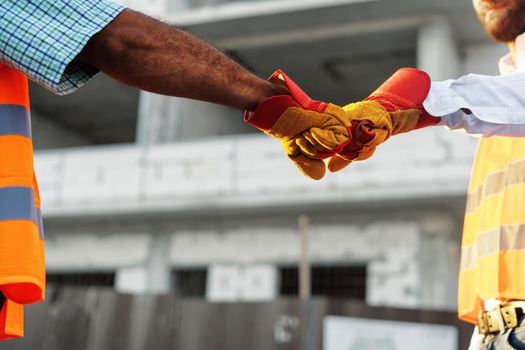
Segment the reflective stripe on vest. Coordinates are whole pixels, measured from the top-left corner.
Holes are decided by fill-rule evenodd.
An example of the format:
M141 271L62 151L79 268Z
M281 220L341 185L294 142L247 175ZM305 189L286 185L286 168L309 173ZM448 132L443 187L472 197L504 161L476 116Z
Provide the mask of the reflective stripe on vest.
M16 105L0 105L0 136L11 135L18 135L26 137L31 138L30 117L29 111L24 107Z
M39 192L33 168L33 147L31 137L30 117L27 78L19 72L0 64L0 290L6 300L0 311L0 339L23 336L23 304L38 302L44 300L45 286L44 234L41 217Z
M473 171L469 191L463 232L458 295L459 318L475 324L477 314L486 299L525 299L525 279L521 278L525 273L525 138L514 138L493 137L481 139Z
M478 259L488 257L494 254L525 250L525 225L506 225L477 235L477 239L475 244L469 245L462 247L460 270L463 271L474 269L476 268Z
M488 175L484 184L480 185L475 192L469 194L467 199L466 214L474 213L481 203L483 198L503 193L509 186L525 184L525 160L520 160L520 161L510 164L507 169L493 173Z
M34 222L38 226L39 238L43 240L44 238L43 228L40 208L36 208L33 188L23 187L6 187L4 188L0 188L0 221L22 220L26 220Z

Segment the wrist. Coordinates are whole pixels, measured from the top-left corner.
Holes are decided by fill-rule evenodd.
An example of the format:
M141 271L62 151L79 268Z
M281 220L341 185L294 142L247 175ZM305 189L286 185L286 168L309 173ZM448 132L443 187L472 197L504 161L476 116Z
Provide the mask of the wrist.
M275 96L286 95L290 95L290 92L287 87L281 84L267 81L265 81L262 85L257 91L253 98L249 103L246 109L249 111L255 111L260 104L267 99Z
M291 95L291 93L289 89L284 85L280 83L272 82L268 82L268 89L269 87L267 99L268 98L273 96L282 95Z

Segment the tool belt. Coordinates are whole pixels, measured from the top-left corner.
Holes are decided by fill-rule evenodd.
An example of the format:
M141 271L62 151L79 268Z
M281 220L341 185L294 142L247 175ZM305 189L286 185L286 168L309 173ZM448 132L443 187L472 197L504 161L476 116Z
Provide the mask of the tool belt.
M478 332L481 334L486 335L498 333L503 333L507 330L519 326L521 318L525 315L525 301L509 301L504 303L496 308L489 311L480 311L477 320Z

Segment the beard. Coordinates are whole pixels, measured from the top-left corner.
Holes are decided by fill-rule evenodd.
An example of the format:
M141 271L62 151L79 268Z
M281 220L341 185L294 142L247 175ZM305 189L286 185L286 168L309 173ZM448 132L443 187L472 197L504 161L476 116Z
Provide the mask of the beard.
M504 42L509 42L515 40L516 37L525 31L525 6L521 5L519 9L501 8L480 16L480 19L488 35L497 41Z

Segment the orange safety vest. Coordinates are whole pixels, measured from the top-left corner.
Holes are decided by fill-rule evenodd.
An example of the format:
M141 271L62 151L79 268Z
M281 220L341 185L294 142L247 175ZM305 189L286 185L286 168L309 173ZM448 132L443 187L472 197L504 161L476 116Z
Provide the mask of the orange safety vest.
M33 167L33 147L31 135L27 78L19 72L0 63L0 291L5 298L0 311L0 340L23 336L23 305L44 300L45 288L45 274L44 241L40 210L40 198Z
M483 309L484 301L488 299L508 300L512 299L525 300L525 138L491 137L480 141L469 188L463 234L459 281L458 304L459 318L470 323L475 323L479 311Z

